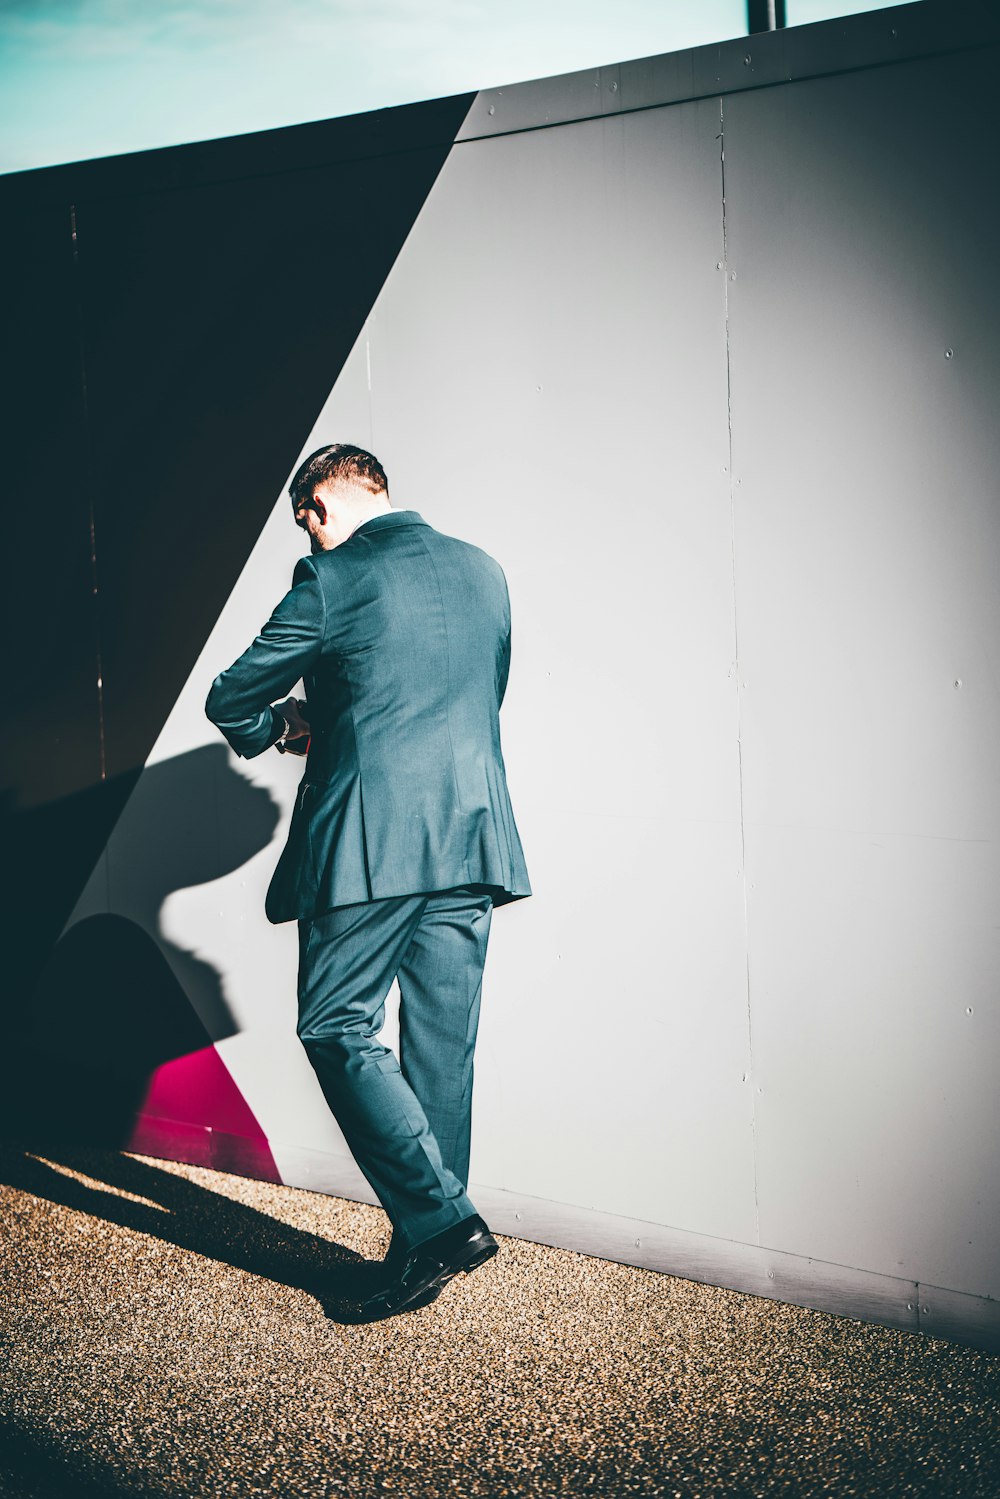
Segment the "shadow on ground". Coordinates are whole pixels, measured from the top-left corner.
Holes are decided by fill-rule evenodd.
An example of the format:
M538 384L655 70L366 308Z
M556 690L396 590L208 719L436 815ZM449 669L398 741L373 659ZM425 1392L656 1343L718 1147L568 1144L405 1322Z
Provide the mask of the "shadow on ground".
M87 1214L313 1295L331 1320L352 1323L359 1321L357 1301L374 1290L382 1273L382 1260L368 1260L345 1245L299 1229L174 1174L124 1154L111 1154L106 1150L42 1138L0 1141L0 1182L38 1197ZM93 1186L76 1179L71 1172L88 1177Z

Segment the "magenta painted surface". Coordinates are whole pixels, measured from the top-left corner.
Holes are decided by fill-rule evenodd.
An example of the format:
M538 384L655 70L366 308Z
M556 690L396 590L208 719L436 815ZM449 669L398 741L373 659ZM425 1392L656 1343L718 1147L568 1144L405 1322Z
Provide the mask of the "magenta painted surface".
M126 1148L142 1153L213 1166L268 1181L281 1181L264 1132L214 1046L209 1046L161 1065L153 1074Z

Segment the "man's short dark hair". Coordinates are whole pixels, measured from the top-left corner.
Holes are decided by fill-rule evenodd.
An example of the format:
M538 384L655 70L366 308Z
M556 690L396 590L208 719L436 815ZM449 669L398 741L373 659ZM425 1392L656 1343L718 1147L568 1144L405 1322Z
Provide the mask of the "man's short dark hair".
M334 443L318 449L303 461L291 482L288 491L295 508L311 500L316 486L329 481L341 481L360 484L376 494L388 491L387 477L380 463L372 454L361 448L350 444Z

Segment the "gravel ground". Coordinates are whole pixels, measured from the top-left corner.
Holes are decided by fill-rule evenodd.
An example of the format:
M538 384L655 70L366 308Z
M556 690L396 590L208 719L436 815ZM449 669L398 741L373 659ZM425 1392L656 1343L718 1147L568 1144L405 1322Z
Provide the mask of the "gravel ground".
M321 1282L381 1257L388 1243L388 1220L376 1207L110 1150L0 1145L0 1195L4 1214L2 1313L4 1442L0 1457L0 1493L20 1499L98 1499L126 1495L257 1496L438 1496L663 1495L685 1499L836 1496L1000 1496L1000 1358L968 1348L509 1238L496 1256L423 1309L369 1325L337 1321Z

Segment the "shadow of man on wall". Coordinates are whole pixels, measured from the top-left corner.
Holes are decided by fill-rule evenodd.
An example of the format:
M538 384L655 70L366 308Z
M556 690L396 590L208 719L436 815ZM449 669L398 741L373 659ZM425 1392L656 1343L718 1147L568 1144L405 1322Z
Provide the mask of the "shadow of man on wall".
M212 882L236 871L271 842L281 811L270 795L234 771L227 747L212 744L145 769L110 838L107 852L92 878L88 903L120 908L84 916L66 929L41 969L26 1022L11 1032L0 1093L0 1184L316 1294L329 1317L352 1321L351 1296L371 1285L382 1267L348 1247L124 1153L157 1154L131 1143L136 1118L153 1076L164 1064L202 1051L236 1030L218 970L164 935L160 921L164 902L174 891Z
M266 790L254 786L232 768L225 745L209 745L146 768L129 799L93 878L107 883L93 903L118 908L83 917L65 931L42 968L26 1022L16 1030L0 1107L0 1131L37 1142L48 1139L121 1147L128 1142L135 1116L157 1067L235 1033L233 1018L225 999L222 978L211 964L171 942L160 929L163 902L175 891L211 882L235 871L271 842L281 811Z

